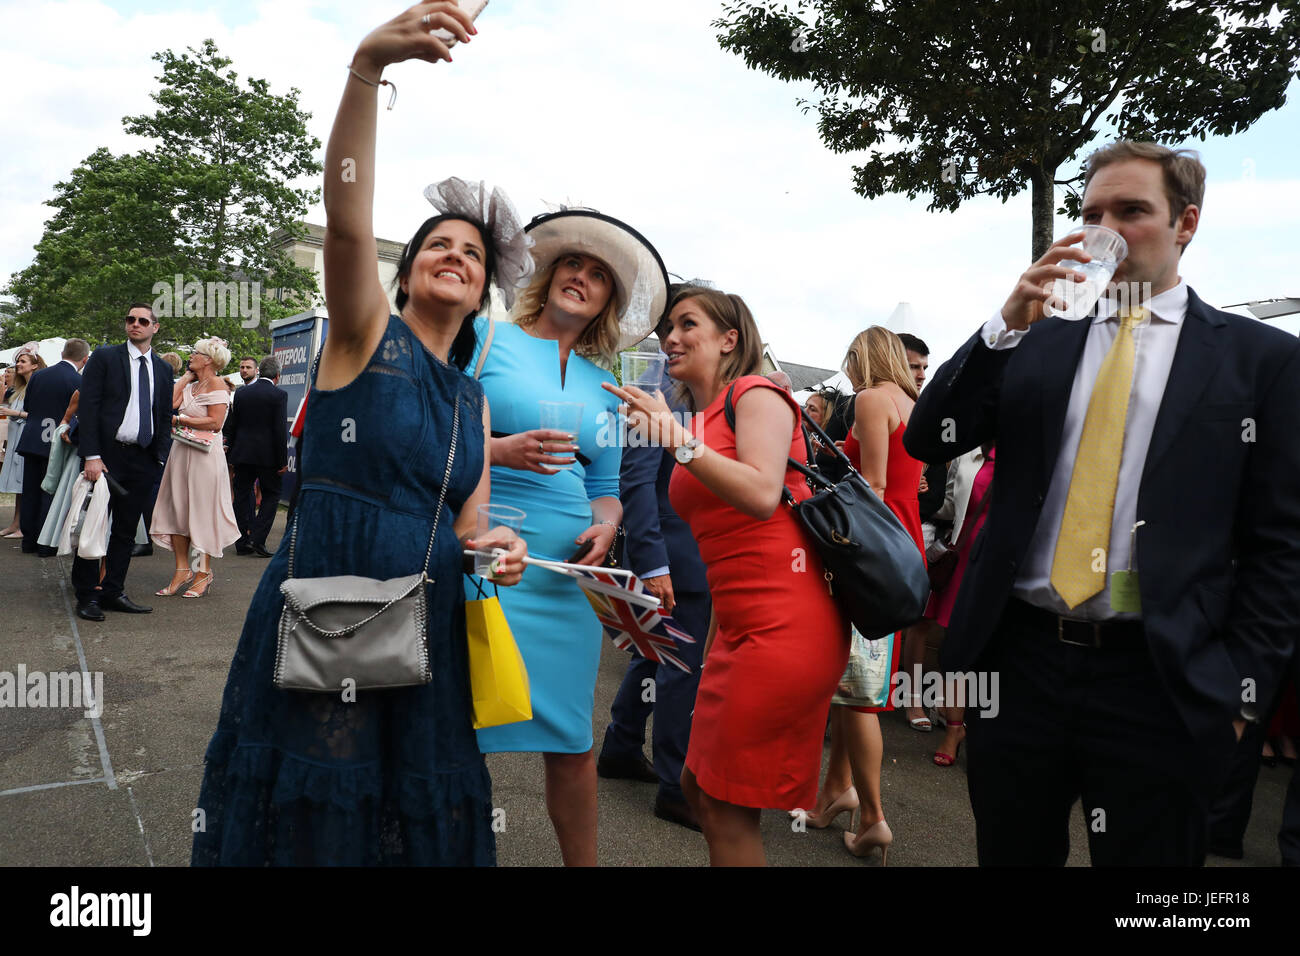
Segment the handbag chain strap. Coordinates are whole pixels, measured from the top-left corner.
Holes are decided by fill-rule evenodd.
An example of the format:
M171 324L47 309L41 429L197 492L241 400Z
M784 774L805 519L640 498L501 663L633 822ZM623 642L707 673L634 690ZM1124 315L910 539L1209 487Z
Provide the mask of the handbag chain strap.
M460 401L458 395L454 400L454 409L449 452L440 492L432 530L426 552L422 573L423 577L427 578L441 514L444 506L458 442L460 409ZM294 569L297 533L300 516L296 510L291 532L288 562L288 578L293 579ZM320 351L315 358L311 375L308 385L308 394L315 383L317 378L320 360ZM303 443L306 431L306 419L299 439L298 450L298 460L301 464ZM346 630L354 630L383 613L392 602L370 618ZM335 635L342 632L322 632L319 633ZM299 479L300 484L303 479L300 472Z

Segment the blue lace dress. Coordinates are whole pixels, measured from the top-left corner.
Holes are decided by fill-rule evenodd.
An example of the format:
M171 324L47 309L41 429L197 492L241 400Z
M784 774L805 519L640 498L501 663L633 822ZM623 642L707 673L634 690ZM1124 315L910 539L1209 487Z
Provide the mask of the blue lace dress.
M358 693L351 704L338 695L278 690L272 682L282 583L287 573L289 535L285 536L254 595L230 670L216 732L208 748L192 854L193 865L495 865L490 779L472 729L460 546L453 529L453 519L481 477L483 462L482 393L478 383L432 356L399 318L390 317L384 338L361 375L342 389L310 392L300 478L295 577L359 575L382 579L415 573L423 562L447 459L454 401L461 403L461 433L430 568L429 644L433 682L423 687Z

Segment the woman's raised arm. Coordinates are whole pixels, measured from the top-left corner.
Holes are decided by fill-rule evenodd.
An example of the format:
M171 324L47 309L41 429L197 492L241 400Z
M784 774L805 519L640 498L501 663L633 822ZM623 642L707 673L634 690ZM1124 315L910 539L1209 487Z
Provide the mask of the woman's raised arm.
M344 91L326 149L324 183L326 222L323 251L326 301L331 322L317 382L324 388L337 388L351 381L360 372L382 336L389 309L388 301L377 274L377 247L373 232L373 208L378 85L385 66L413 58L429 60L452 59L448 48L429 31L445 27L467 43L474 26L466 14L453 2L418 3L368 35L359 45L347 73Z

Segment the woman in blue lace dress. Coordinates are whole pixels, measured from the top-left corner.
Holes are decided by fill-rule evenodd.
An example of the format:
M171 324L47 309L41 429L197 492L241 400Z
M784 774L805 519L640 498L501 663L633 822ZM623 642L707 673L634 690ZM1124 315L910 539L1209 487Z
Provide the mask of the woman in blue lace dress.
M491 865L495 863L490 780L472 728L461 569L463 548L506 548L498 563L497 583L518 583L526 551L521 540L502 528L471 542L477 505L490 500L486 450L490 426L480 386L461 371L474 346L473 318L486 301L494 271L507 278L524 241L501 194L467 212L471 191L463 187L408 242L399 269L396 317L376 276L372 215L377 79L386 65L414 57L450 57L428 30L445 26L467 42L470 22L452 3L433 4L432 25L419 21L430 5L410 10L369 34L355 54L326 154L324 272L330 322L308 408L299 471L294 577L353 575L385 579L418 572L432 532L450 448L453 410L459 404L460 432L430 564L428 635L432 684L349 695L279 690L271 681L290 539L287 534L255 593L229 674L216 733L208 747L192 859L195 865ZM354 182L338 178L346 157L355 169Z

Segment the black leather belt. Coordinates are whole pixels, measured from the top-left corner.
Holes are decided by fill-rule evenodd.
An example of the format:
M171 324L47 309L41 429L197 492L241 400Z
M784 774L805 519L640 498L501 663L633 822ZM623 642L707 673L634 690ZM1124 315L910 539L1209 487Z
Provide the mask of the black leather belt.
M579 452L572 452L572 456L587 469L591 464L591 460ZM490 433L492 438L500 438L511 437L514 433L510 433L494 430ZM565 457L557 453L547 453L553 456Z
M1011 598L1008 604L1008 613L1015 616L1029 626L1052 634L1060 643L1092 648L1122 648L1129 649L1145 646L1145 633L1142 621L1137 620L1093 622L1068 619L1015 598Z

